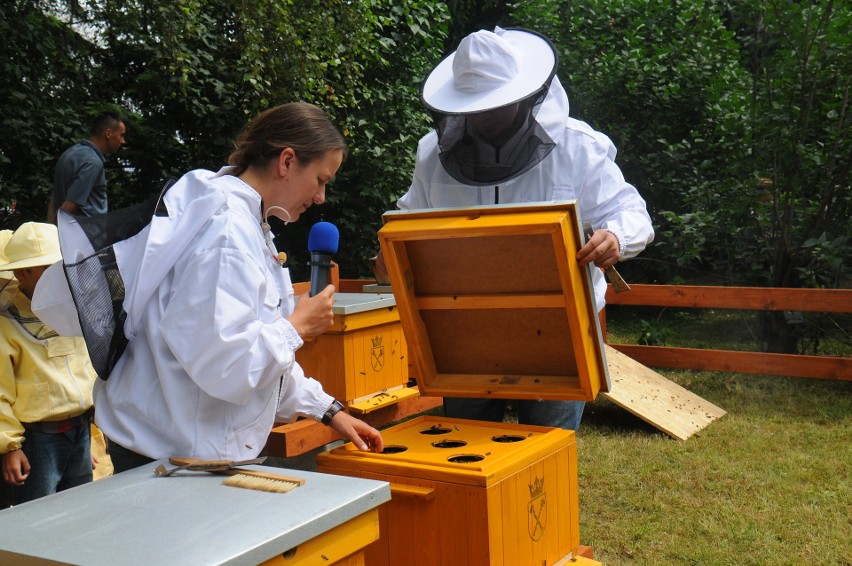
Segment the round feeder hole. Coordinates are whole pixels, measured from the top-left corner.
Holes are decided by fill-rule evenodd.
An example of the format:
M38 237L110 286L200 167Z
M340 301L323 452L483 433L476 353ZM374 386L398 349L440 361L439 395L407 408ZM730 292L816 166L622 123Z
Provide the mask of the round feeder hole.
M500 443L510 443L524 441L525 437L518 435L501 435L492 437L492 441Z
M441 425L434 425L429 428L421 431L420 430L420 434L431 435L438 435L447 434L451 432L450 428L439 426Z
M382 454L394 454L403 452L407 451L407 447L400 445L390 445L383 448Z
M460 463L462 464L478 462L484 460L484 456L475 454L461 454L459 455L455 455L448 458L448 461L454 463Z
M432 445L437 448L459 448L467 445L467 442L462 440L457 440L445 439L437 442L433 442Z

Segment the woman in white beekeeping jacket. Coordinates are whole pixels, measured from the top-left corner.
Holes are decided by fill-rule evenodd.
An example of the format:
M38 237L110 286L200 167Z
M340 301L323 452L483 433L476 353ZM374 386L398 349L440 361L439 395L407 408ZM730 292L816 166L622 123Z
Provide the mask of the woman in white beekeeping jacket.
M340 410L341 405L322 390L320 383L305 376L294 355L304 338L320 334L331 325L334 287L330 285L314 297L302 296L296 305L288 272L279 261L267 220L269 214L290 223L312 205L324 203L326 185L338 170L347 152L343 138L322 110L304 102L277 106L257 116L240 135L227 166L216 172L197 169L186 174L167 190L140 243L115 248L118 265L139 266L135 284L129 284L124 302L129 342L107 379L98 380L95 389L96 423L109 439L111 456L117 473L164 457L183 456L204 459L250 459L261 451L275 421L290 421L300 416L321 420L363 450L382 451L382 437L376 429Z

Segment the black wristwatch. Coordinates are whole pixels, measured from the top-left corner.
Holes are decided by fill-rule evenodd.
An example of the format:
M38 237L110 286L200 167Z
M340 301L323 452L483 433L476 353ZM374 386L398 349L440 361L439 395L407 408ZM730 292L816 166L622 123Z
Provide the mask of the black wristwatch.
M328 426L331 422L334 416L339 412L344 409L344 405L339 401L335 399L324 414L321 419L321 424Z

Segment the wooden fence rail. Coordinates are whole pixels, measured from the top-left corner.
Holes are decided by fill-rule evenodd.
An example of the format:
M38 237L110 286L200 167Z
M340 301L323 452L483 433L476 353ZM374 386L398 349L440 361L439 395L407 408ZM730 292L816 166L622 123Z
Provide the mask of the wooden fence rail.
M752 310L852 313L852 290L682 286L662 285L631 285L631 292L616 294L611 287L607 293L607 305L655 306ZM613 347L645 365L670 368L691 369L852 381L852 358L737 351L617 344L609 344Z

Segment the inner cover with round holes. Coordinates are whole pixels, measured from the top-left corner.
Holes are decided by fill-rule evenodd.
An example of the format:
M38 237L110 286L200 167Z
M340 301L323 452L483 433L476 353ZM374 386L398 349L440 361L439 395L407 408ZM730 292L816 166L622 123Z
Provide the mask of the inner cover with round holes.
M575 432L561 429L509 423L497 423L430 416L422 416L391 427L382 431L385 447L384 453L362 452L349 443L317 456L318 465L384 472L391 468L400 474L404 468L407 475L450 482L486 486L498 481L517 470L519 462L535 461L561 448L575 443Z

